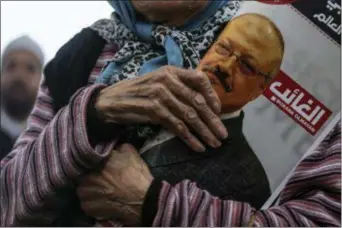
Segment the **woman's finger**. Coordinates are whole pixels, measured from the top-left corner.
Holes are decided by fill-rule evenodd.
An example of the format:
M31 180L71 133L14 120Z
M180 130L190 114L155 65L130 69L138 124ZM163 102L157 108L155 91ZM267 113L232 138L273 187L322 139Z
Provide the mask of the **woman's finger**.
M172 114L168 108L164 106L156 99L151 99L148 95L144 95L145 91L142 87L138 87L140 91L137 97L131 98L126 98L122 103L118 105L122 107L116 107L116 110L120 110L122 108L124 112L117 111L115 114L115 119L125 121L125 117L126 113L132 113L140 120L143 119L147 122L156 124L160 124L169 129L178 136L188 145L193 149L200 152L205 150L205 148L201 142L197 138L191 134L189 130L184 123L184 122ZM129 117L132 118L133 114Z
M212 110L206 103L202 95L195 92L192 96L190 96L188 100L191 104L197 111L200 116L207 125L215 135L221 139L225 139L228 135L227 129L226 128L222 122L218 115L215 114Z
M152 118L158 120L160 124L164 126L181 138L186 144L194 150L198 152L204 152L205 148L203 144L192 134L190 132L185 123L170 112L167 107L163 106L158 100L151 100L151 101L153 105L150 106L152 110L145 110L148 112L153 114Z
M185 84L191 88L192 88L201 94L202 94L205 99L207 103L216 114L219 114L221 111L221 103L216 93L212 87L212 86L209 79L205 73L199 71L193 70L189 70L177 68L174 69L176 70L173 70L178 78Z
M191 107L178 100L176 96L171 93L162 83L157 83L141 90L146 92L140 95L148 96L152 99L159 99L162 103L162 104L168 108L171 113L180 119L193 129L203 140L207 144L215 148L219 147L221 144L220 142L212 132L202 120L194 108Z
M176 77L167 77L164 82L168 87L168 89L180 99L184 101L195 109L200 116L204 122L209 128L218 138L223 139L227 137L228 135L227 131L224 125L220 119L218 115L216 115L208 105L206 101L202 95L188 87L181 81Z

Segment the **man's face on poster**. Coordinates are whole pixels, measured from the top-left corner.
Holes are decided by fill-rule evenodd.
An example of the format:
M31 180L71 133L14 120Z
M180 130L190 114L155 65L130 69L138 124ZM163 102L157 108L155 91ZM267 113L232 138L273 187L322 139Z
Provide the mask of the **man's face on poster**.
M278 72L281 64L283 53L283 40L279 31L271 21L264 17L256 14L246 14L235 18L230 22L222 32L218 39L213 45L200 63L198 69L206 72L211 81L216 92L221 100L223 113L229 113L240 109L245 105L259 96L271 82Z

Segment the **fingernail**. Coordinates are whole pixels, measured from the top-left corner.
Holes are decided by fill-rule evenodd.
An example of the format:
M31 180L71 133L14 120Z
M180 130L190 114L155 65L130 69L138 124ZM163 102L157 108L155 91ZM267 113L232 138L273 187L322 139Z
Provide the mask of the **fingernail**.
M196 151L197 150L199 152L205 152L206 148L201 144L197 145Z
M223 126L219 126L219 128L218 128L222 139L224 139L228 137L228 133L226 128Z
M216 140L215 139L212 143L212 147L215 148L219 148L222 144L220 141Z
M197 152L204 152L206 149L204 145L189 133L185 138L186 140L185 142L192 148Z
M215 102L214 105L215 110L216 114L219 114L221 111L221 107L219 103Z

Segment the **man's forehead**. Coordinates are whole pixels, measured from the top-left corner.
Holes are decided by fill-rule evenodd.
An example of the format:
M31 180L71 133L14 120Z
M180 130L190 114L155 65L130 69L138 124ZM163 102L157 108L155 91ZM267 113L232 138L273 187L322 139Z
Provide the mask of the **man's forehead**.
M13 61L20 61L33 62L36 64L40 64L40 62L37 56L31 52L24 50L14 50L16 51L12 51L5 56L4 57L4 63L10 62Z
M250 13L246 13L235 17L229 22L227 27L234 25L232 24L241 23L259 24L260 24L261 27L266 24L268 24L273 23L267 17L259 14Z
M259 41L261 43L266 43L262 41L269 40L276 42L279 42L278 38L279 39L275 26L272 26L271 22L265 19L266 18L259 17L252 15L248 15L244 16L241 16L237 18L232 20L227 26L225 30L223 31L227 36L231 36L236 35L240 36L244 35L246 39L255 39Z
M249 52L249 54L255 57L260 59L260 56L254 56L260 54L259 52L266 53L264 52L269 52L273 53L273 56L277 57L281 56L281 47L277 33L267 20L259 17L258 21L251 20L258 17L247 15L249 16L241 16L241 18L234 19L225 29L222 34L222 39L227 40L236 45L244 51Z

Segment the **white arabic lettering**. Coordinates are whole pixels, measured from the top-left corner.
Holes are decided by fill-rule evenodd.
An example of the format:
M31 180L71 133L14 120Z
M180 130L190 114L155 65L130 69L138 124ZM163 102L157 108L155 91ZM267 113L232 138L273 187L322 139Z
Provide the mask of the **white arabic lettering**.
M341 25L337 26L339 25L337 23L333 23L334 18L331 16L329 16L327 21L326 24L329 28L333 30L334 32L339 33L341 32Z
M312 113L308 115L305 115L304 118L308 120L310 123L314 117L321 109L321 107L320 106L316 106L316 107ZM311 107L310 108L308 111L310 111Z
M279 97L282 97L283 95L283 94L279 92L276 88L276 87L280 87L282 84L281 82L277 81L273 83L272 83L270 87L270 89L273 93Z
M335 10L333 9L338 9L337 14L340 15L341 13L341 7L338 3L334 2L334 3L329 0L327 3L327 6L326 7L331 11Z
M325 113L326 111L325 110L321 110L320 112L312 122L312 125L316 125L317 123Z
M304 96L304 93L301 92L299 95L291 105L292 108L296 111L297 111L297 113L304 117L305 113L302 111L305 109L309 109L310 111L310 106L308 105L304 105L306 104L299 106L298 104Z
M323 13L319 13L321 14L316 14L312 17L319 19L317 20L319 21L326 24L327 20L327 18L325 14Z
M279 92L276 88L277 87L279 87L283 84L280 82L275 82L270 86L270 90L276 95L283 101L287 104L290 104L296 96L296 94L293 94L288 97L289 93L290 95L292 91L288 89L286 89L284 93ZM294 92L297 93L297 91Z
M298 104L302 99L304 97L304 93L300 93L298 97L296 99L291 105L292 108L299 114L309 122L311 122L311 121L319 111L321 108L320 106L316 106L314 110L314 111L311 112L311 114L306 114L312 110L311 104L312 106L313 102L311 99L308 102L308 104L302 104L298 105Z
M271 84L270 89L275 95L279 97L282 101L288 105L292 102L293 103L289 106L309 122L311 122L312 121L312 124L315 125L323 115L325 112L323 109L322 111L321 108L318 104L315 108L309 115L308 113L312 110L313 100L309 99L307 103L299 104L302 99L303 99L304 95L302 91L299 95L297 94L301 91L299 89L295 89L293 92L289 89L286 89L283 93L278 90L277 88L281 87L282 83L278 81ZM317 113L321 110L321 111L317 116ZM313 121L311 120L315 117L316 115L316 117Z
M334 19L330 14L328 17L324 14L322 13L318 14L315 14L313 17L317 19L320 22L325 24L336 33L339 35L341 34L341 25L337 26L339 25L337 23L333 23Z

